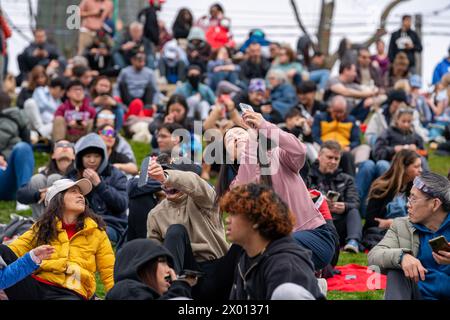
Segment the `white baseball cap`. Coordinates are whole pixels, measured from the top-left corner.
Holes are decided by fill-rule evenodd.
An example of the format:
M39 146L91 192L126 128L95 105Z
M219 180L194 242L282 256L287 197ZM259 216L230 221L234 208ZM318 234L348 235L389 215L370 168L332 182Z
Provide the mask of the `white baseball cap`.
M48 206L49 203L53 197L57 195L57 194L70 188L74 186L78 186L79 187L81 192L84 196L91 192L92 188L92 186L91 182L87 179L84 178L77 181L74 181L70 179L61 179L54 182L52 186L48 188L45 198L45 206Z

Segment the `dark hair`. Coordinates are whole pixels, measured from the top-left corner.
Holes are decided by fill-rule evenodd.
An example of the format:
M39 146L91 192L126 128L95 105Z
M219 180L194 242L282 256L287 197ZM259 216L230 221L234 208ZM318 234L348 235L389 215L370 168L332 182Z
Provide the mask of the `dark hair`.
M171 133L172 134L175 130L179 129L183 129L184 127L180 124L175 122L173 123L162 123L158 130L165 129Z
M222 138L222 163L220 166L219 174L216 183L216 203L218 203L219 198L223 196L227 192L232 181L236 176L238 172L239 168L239 164L236 158L232 164L226 163L226 159L230 159L227 152L225 145L225 135L232 129L237 128L246 129L240 126L236 125L227 130L224 134ZM267 159L267 150L263 150L263 144L260 143L262 138L266 140L265 146L269 151L273 145L272 141L259 134L258 137L258 144L257 159L258 165L262 168L268 168L269 166ZM272 185L272 180L270 175L264 175L260 174L260 182L271 187ZM261 162L260 156L264 157L262 158L264 165Z
M414 163L420 157L415 151L409 150L404 149L395 154L391 162L391 166L383 175L378 178L373 182L368 195L368 199L379 199L384 198L391 194L394 196L401 191L404 186L404 178L407 167Z
M50 80L49 87L53 88L57 87L61 87L59 88L63 89L65 88L65 80L64 82L63 78L58 77Z
M182 8L179 10L173 25L178 25L187 23L190 27L193 25L193 16L191 12L188 8ZM184 13L187 13L185 12L189 13L190 17L188 21L185 21L184 18Z
M344 39L343 37L339 43L338 48L338 58L342 60L347 50L348 50L347 45L348 39L344 37Z
M57 239L58 235L57 227L56 227L58 218L61 222L63 220L64 206L64 196L67 191L68 190L58 193L50 202L48 206L32 228L35 233L34 240L37 247L44 244L49 244L52 240ZM76 231L79 231L83 229L85 224L85 219L90 218L96 222L100 230L106 230L106 225L102 218L94 213L89 207L86 202L85 211L78 216L76 223Z
M37 66L33 67L28 76L28 81L29 81L28 85L28 89L33 90L38 86L37 81L38 78L42 75L44 75L47 79L47 83L48 81L48 76L45 71L45 68L41 65L35 65Z
M260 184L252 183L236 187L232 189L223 196L220 201L220 210L228 213L231 215L238 214L242 214L252 223L254 228L259 232L262 237L268 240L275 240L288 235L292 232L295 219L292 213L288 207L283 201L269 186Z
M71 80L67 85L66 87L66 91L69 91L72 87L79 86L84 88L84 87L80 80L76 79L75 80Z
M407 19L409 18L410 20L412 17L412 16L408 14L406 14L402 16L402 22Z
M11 98L6 92L1 89L0 90L0 112L5 109L9 108L11 105Z
M297 87L296 85L296 90L297 94L304 94L317 91L317 86L315 82L310 80L309 80L301 82Z
M369 49L366 47L361 47L359 48L358 48L357 52L359 57L360 53L361 55L361 52L365 51L370 53Z
M110 84L110 89L107 93L108 95L112 95L112 89L113 85L111 79L108 77L104 75L99 75L101 76L96 77L91 84L91 94L92 100L99 96L95 88L99 81L100 82L102 80L107 80Z
M75 78L79 78L83 76L84 74L90 70L89 68L83 65L75 65L72 69L72 73Z
M114 111L107 107L102 107L97 111L93 121L93 130L96 131L98 129L97 122L99 114L106 110L110 111L113 115L115 115ZM116 128L117 119L115 119L114 124L114 128Z
M321 151L324 149L328 149L332 151L335 151L340 153L342 150L341 146L340 145L337 141L333 140L326 140L322 145L320 149Z
M224 10L221 4L217 3L215 3L211 5L210 8L210 9L214 8L214 7L222 13L224 13Z
M155 258L148 261L138 268L137 273L142 282L148 286L156 291L157 287L158 287L157 282L156 274L158 265L158 258Z
M298 116L302 116L302 115L299 109L294 107L295 108L291 108L286 114L284 120L286 121L288 119L293 118Z
M54 158L53 160L50 156L49 162L48 162L46 167L45 168L42 172L47 176L51 175L52 174L60 174L65 175L66 173L71 171L74 167L74 161L69 165L65 172L60 172L57 165L57 162ZM50 153L51 155L54 151L57 143L67 139L61 139L55 142L51 141L50 142ZM73 147L74 155L75 153L75 148Z
M339 74L341 74L346 70L347 70L351 69L354 64L355 63L353 63L349 61L343 61L345 62L341 62L339 68Z
M189 108L186 99L183 95L179 94L173 94L169 99L167 103L167 105L165 115L168 115L169 111L169 107L174 104L178 104L182 105L186 112L185 111L185 115L186 117L189 110Z
M280 50L285 50L289 60L289 62L295 62L296 58L296 56L294 50L288 45L283 45Z

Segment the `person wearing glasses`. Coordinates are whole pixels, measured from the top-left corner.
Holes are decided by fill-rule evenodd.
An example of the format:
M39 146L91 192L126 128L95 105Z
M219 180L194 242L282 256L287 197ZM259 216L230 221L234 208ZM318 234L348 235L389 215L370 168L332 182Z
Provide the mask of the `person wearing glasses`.
M117 130L114 129L114 126L106 124L107 125L100 126L97 130L97 132L105 143L108 159L109 164L115 167L120 170L127 175L131 175L132 176L138 174L138 169L136 164L129 157L122 153L117 150L118 143L119 143Z
M407 204L409 216L395 219L392 225L381 242L368 253L368 265L378 265L387 275L387 287L385 293L385 300L404 300L433 299L446 300L450 299L450 252L441 250L433 251L428 241L439 236L444 236L447 240L450 239L450 182L446 177L430 172L426 172L415 178L413 184Z
M41 216L45 208L43 202L48 189L54 182L62 178L67 172L73 168L75 157L75 149L73 144L66 140L59 140L53 145L53 149L51 153L51 157L48 163L45 167L39 169L38 173L32 176L30 182L18 189L16 196L19 202L31 206L32 216L35 220Z

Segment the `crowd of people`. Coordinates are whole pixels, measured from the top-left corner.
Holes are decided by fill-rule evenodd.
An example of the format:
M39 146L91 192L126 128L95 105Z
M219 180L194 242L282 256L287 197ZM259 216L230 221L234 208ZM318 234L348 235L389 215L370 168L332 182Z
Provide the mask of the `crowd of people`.
M96 271L105 287L107 300L193 299L206 300L326 299L326 279L334 276L340 252L368 252L369 264L378 265L387 275L386 299L450 299L450 248L433 251L427 241L442 235L450 240L450 165L448 179L430 171L427 152L450 156L450 52L434 69L432 91L422 92L422 79L416 72L416 54L422 51L421 39L411 27L412 17L403 15L400 29L391 35L387 53L383 40L377 40L373 56L370 48L359 47L344 38L339 45L339 72L332 75L323 52L315 51L310 38L301 35L296 48L267 38L262 29L252 29L242 45L234 42L231 21L221 4L212 4L208 14L195 20L191 10L181 7L170 31L157 15L165 1L152 0L124 30L116 30L112 19L114 6L111 0L81 0L81 21L77 56L65 57L47 37L46 29L34 29L34 41L17 57L20 73L15 80L16 90L7 83L2 59L0 101L0 200L16 200L16 211L31 209L34 223L28 231L0 245L0 289L9 300L96 300ZM148 144L148 157L138 164L130 140ZM47 166L35 168L34 150L49 153ZM0 13L3 49L12 32Z

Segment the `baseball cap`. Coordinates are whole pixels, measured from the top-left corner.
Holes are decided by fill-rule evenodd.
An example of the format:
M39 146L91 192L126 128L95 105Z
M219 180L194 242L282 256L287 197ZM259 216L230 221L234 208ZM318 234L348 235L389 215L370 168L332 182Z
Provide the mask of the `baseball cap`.
M411 75L409 79L409 84L410 82L411 87L417 88L421 88L422 86L422 80L420 76L416 74L415 75Z
M92 183L87 179L83 178L77 181L74 181L70 179L61 179L54 182L52 186L48 188L45 198L45 206L47 206L50 202L57 194L70 188L74 186L78 186L80 188L81 192L84 196L91 192L92 188Z
M399 90L392 90L388 95L388 101L389 105L392 101L404 102L407 103L407 96L405 91L403 90L397 89Z
M256 78L252 79L251 79L248 87L248 91L251 92L256 92L258 91L265 92L266 88L265 84L264 79Z

